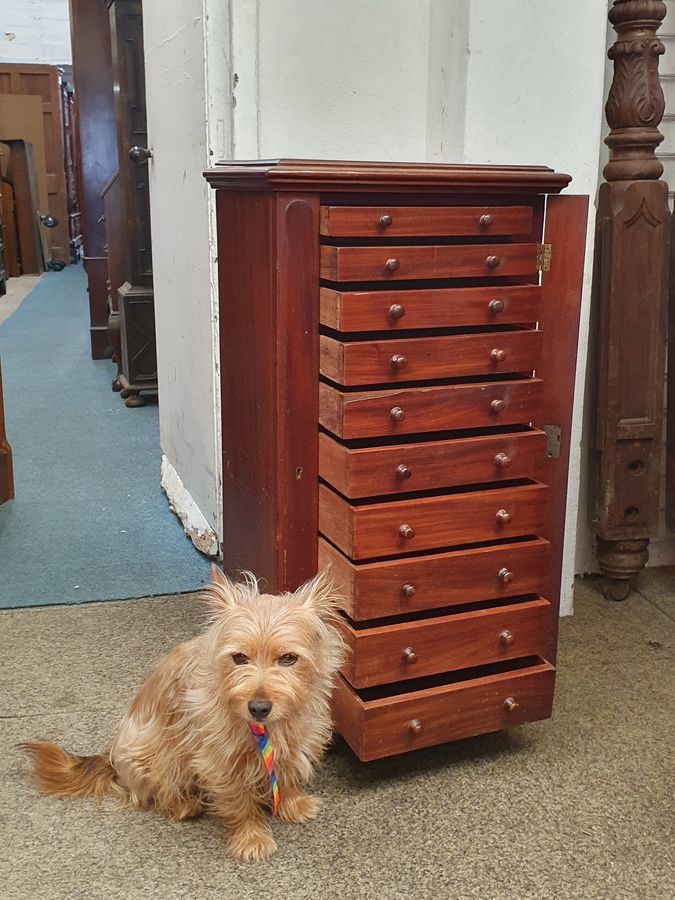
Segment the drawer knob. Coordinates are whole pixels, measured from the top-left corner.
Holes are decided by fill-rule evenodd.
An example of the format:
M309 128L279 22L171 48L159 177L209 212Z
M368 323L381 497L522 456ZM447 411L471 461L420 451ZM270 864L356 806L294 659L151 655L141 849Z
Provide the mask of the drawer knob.
M423 725L419 719L413 719L408 723L408 728L409 732L415 735L421 734L423 730Z
M496 519L499 524L508 524L512 519L512 514L505 509L499 509L496 514Z
M494 314L498 314L504 311L505 307L504 301L499 299L491 299L488 304L488 309L490 313Z
M487 257L486 262L487 267L490 268L495 269L499 267L501 263L501 258L495 255L491 255Z
M412 474L412 470L405 464L401 464L397 466L395 471L397 476L401 479L407 479L411 478Z
M493 348L490 355L492 360L496 362L504 362L507 357L507 353L505 349L499 348Z
M519 705L516 700L512 697L507 697L503 702L503 708L508 712L513 712L519 708Z
M412 664L416 663L418 658L417 654L412 647L406 647L402 652L402 657L403 661Z
M499 638L500 642L504 645L511 645L514 640L514 636L510 631L505 629L499 633Z
M495 456L494 461L495 465L500 468L507 468L511 466L511 459L506 453L500 452Z
M391 258L386 261L385 265L385 269L392 272L398 270L400 266L399 260L395 258Z
M506 567L502 567L498 573L498 578L502 584L509 584L513 581L514 577L514 573Z
M504 399L496 399L491 402L490 406L492 411L496 413L500 413L504 410L506 405Z
M399 422L405 420L405 411L400 407L393 407L390 411L390 418L394 421Z
M405 308L402 304L397 303L390 305L389 312L389 317L396 320L403 318L405 314Z
M482 227L488 227L492 225L493 219L490 214L485 214L480 216L479 222Z
M414 585L410 583L406 583L402 585L401 590L402 595L407 599L414 597L416 593L416 589Z
M393 354L390 361L392 369L398 370L402 370L406 368L408 363L407 359L404 355L400 354Z
M408 524L402 524L399 528L399 533L400 537L406 540L412 540L415 536L415 529Z
M388 214L384 214L379 219L379 225L383 227L388 227L392 224L393 220L392 216Z

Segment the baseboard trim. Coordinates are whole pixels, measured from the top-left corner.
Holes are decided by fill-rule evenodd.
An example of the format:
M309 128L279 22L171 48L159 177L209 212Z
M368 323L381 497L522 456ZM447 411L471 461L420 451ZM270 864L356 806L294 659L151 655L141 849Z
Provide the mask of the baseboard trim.
M199 551L212 558L218 558L219 550L217 536L214 530L209 524L189 492L185 487L179 475L164 454L161 463L161 486L167 497L171 511L179 518L185 532Z

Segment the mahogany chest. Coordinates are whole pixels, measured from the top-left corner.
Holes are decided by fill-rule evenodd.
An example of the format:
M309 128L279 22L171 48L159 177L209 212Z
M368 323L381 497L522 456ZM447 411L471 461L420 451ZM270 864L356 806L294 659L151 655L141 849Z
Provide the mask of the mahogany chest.
M205 174L217 192L223 453L224 559L226 570L250 569L274 590L292 589L329 564L344 594L342 631L350 651L333 700L336 728L363 761L549 717L552 706L579 312L588 198L558 195L571 179L544 167L488 167L281 160L223 163Z

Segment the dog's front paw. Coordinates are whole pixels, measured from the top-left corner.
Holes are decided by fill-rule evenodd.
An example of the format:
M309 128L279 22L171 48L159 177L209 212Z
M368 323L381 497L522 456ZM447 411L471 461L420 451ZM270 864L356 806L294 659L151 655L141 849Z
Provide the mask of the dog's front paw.
M266 860L276 851L277 846L268 828L261 824L255 823L232 832L229 837L227 844L228 852L235 857L250 862Z
M300 793L289 798L282 799L279 808L279 818L286 823L295 824L300 824L316 818L320 807L320 800L313 796Z

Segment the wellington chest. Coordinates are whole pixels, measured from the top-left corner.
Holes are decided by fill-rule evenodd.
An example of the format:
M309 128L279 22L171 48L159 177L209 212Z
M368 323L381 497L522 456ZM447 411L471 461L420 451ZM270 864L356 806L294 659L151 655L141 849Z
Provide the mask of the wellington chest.
M250 569L274 590L292 589L329 565L343 595L341 629L349 651L333 700L336 728L362 761L547 718L552 707L580 299L588 198L559 194L571 179L544 167L497 167L279 160L221 163L205 175L217 192L223 456L224 560L227 572Z

